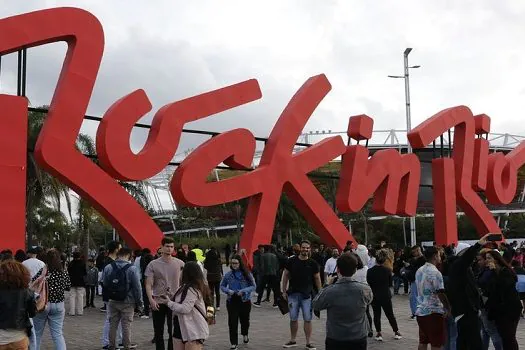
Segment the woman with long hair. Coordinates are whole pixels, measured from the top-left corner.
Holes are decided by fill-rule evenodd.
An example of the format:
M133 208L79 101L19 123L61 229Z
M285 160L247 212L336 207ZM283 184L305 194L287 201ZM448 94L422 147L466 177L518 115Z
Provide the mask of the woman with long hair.
M36 336L36 350L40 350L40 345L46 322L49 322L51 336L56 350L66 350L65 340L63 334L63 325L65 314L65 308L64 304L65 296L65 291L70 289L71 285L68 273L64 270L60 252L55 249L50 249L43 256L43 260L47 267L47 273L46 277L48 285L48 302L45 310L37 314L33 319ZM33 282L44 272L44 268L33 277Z
M391 265L389 263L391 256L387 249L382 249L376 252L376 265L369 269L367 273L367 281L373 293L373 300L371 304L373 311L373 319L377 334L375 338L378 341L383 341L381 326L381 310L383 310L394 332L394 339L398 340L402 339L393 310L391 289L393 281Z
M29 338L32 326L30 320L36 313L36 307L34 293L28 289L30 278L29 271L19 262L15 260L10 260L0 263L0 315L3 315L0 319L0 350L6 349L17 350L26 350L29 345Z
M241 323L241 334L245 344L249 342L248 334L250 323L251 301L251 296L256 287L255 281L252 275L246 268L243 263L242 259L239 255L235 255L230 260L230 271L225 274L221 282L220 288L223 293L227 294L227 304L229 333L231 349L237 349L238 345L238 324Z
M165 296L158 301L165 304L172 310L174 315L173 325L174 350L202 350L204 342L209 337L209 331L207 317L207 310L205 300L209 300L209 290L205 282L203 274L199 265L195 262L190 261L185 264L182 273L181 287L176 292L172 301Z
M217 250L212 246L211 249L207 252L205 256L204 267L207 273L207 280L211 295L215 302L216 310L220 310L220 283L222 279L223 275L222 264L220 255Z
M196 262L199 266L200 267L202 272L205 279L206 281L206 273L205 268L202 262L199 261L197 255L194 251L189 251L186 258L186 262Z
M487 266L493 273L488 283L487 290L487 300L485 304L489 320L494 320L503 345L503 349L508 350L518 349L518 344L516 338L516 333L521 314L522 306L518 293L516 289L517 277L510 265L505 261L499 252L491 250L484 253L484 258Z

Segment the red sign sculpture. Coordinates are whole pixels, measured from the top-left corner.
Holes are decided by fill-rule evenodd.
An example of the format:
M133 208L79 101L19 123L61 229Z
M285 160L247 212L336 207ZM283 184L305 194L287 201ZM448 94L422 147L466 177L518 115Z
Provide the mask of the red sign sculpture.
M408 133L408 138L413 148L422 148L426 146L449 129L454 128L454 146L452 158L441 158L432 160L432 172L435 216L434 220L436 241L439 245L457 241L456 203L463 210L475 226L480 235L501 232L500 228L484 202L476 192L484 190L489 204L509 204L516 194L518 169L525 163L525 143L521 143L518 147L506 155L500 152L488 154L488 140L474 137L490 132L490 118L485 115L474 116L468 107L458 106L440 112L427 120Z
M250 80L168 104L156 112L146 144L137 155L130 150L129 139L133 124L153 107L143 89L134 91L113 104L105 114L97 132L96 144L100 167L81 154L75 144L91 95L101 61L104 43L103 30L97 19L88 12L73 8L59 8L28 13L0 20L0 55L53 42L66 41L68 50L47 118L38 139L34 153L39 165L89 201L117 230L130 246L156 248L163 234L144 210L115 180L144 180L160 172L172 159L177 149L184 124L257 100L262 97L257 81ZM403 155L393 150L378 151L370 159L367 149L360 145L346 146L340 136L326 139L300 152L293 154L294 145L305 124L331 87L324 74L308 79L289 102L272 131L257 170L220 182L207 183L206 178L218 164L224 163L236 169L250 168L255 150L255 138L248 129L235 129L221 134L200 145L177 169L169 186L173 196L181 204L192 206L211 206L250 197L241 244L250 257L257 245L271 240L279 200L282 192L286 193L325 243L342 247L352 236L306 175L342 154L341 175L336 203L341 212L358 212L373 194L374 200L373 210L388 214L415 215L421 168L416 154ZM483 115L474 117L467 107L456 107L439 113L414 129L408 136L413 148L423 148L450 128L455 128L453 158L434 159L433 166L436 224L436 239L440 244L457 241L456 202L473 221L480 233L500 231L497 224L476 191L485 190L489 203L508 204L515 194L517 169L525 162L525 143L506 155L495 153L488 155L488 141L474 136L489 132L490 119ZM0 141L4 152L0 156L0 209L3 215L2 246L17 249L25 246L25 200L27 125L27 100L23 97L0 95ZM348 135L357 141L371 138L373 119L363 115L350 118Z

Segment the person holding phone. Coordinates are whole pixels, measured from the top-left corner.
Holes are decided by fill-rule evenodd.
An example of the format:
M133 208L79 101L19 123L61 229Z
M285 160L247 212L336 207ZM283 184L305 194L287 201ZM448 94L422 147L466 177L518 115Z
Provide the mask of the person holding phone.
M204 276L200 267L196 262L187 262L184 266L182 273L181 287L175 293L171 301L167 295L163 295L157 298L157 302L168 307L174 313L173 324L174 350L202 350L204 342L209 337L209 329L206 314L207 311L205 301L210 298L210 292L205 282Z
M245 344L249 342L248 331L249 333L251 305L251 296L256 287L255 281L253 276L245 267L240 256L236 255L231 258L230 263L230 271L225 274L221 282L220 288L223 293L227 294L227 303L229 335L231 345L230 349L237 349L238 343L238 326L239 320L241 325L241 333Z
M479 252L488 241L501 240L501 235L487 234L471 247L458 251L457 256L450 260L448 275L447 294L451 307L452 313L451 317L455 321L458 336L456 342L458 349L481 349L482 340L480 331L481 327L479 316L481 308L481 299L476 279L472 270L472 266L476 261L476 257Z
M488 283L487 292L487 299L485 305L488 315L488 319L494 321L502 341L503 349L510 350L518 349L518 344L516 338L516 333L521 314L522 306L518 293L516 289L517 277L510 265L505 261L499 252L492 250L485 252L484 257L487 266L493 273Z

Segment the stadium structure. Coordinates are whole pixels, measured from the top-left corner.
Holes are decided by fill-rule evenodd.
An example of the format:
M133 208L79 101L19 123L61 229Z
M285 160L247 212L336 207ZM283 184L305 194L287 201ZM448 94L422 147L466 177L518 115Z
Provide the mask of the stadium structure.
M174 224L174 218L177 214L177 206L169 192L169 184L172 175L175 170L176 166L169 166L157 175L145 181L150 207L154 208L156 221L165 233L189 233L203 231L210 229L196 227L188 230L177 230ZM417 215L419 217L433 217L433 206L431 162L434 158L450 156L453 151L453 138L454 132L452 129L449 134L444 134L441 138L437 139L435 144L422 149L412 150L419 158L422 169L419 193ZM380 150L389 149L394 149L402 153L406 153L408 148L406 130L390 129L392 130L375 130L367 144L371 155ZM506 219L509 215L525 212L524 202L525 196L525 177L518 176L518 189L513 201L507 205L487 205L497 220L503 230L506 226ZM485 136L490 143L489 152L500 152L507 153L525 140L525 136L503 133L491 133ZM320 130L322 131L310 131L301 135L293 152L297 152L329 136L340 135L350 144L345 131ZM218 221L217 230L235 230L239 228L231 216L227 215ZM259 159L263 152L263 144L259 138L258 146L262 146L255 152L253 167L256 167ZM371 221L383 219L387 217L371 213L367 220ZM221 181L222 169L216 169L214 181ZM182 161L184 157L194 149L189 149L179 154L180 158L176 161ZM169 205L163 204L160 197L169 198ZM463 214L458 207L458 216ZM336 158L335 163L341 160Z

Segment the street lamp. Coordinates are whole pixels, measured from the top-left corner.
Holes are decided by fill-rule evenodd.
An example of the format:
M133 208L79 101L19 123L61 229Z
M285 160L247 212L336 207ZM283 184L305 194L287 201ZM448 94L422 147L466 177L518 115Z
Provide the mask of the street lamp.
M408 56L412 50L412 48L406 48L403 54L404 62L404 75L388 75L389 78L400 79L404 79L405 83L405 92L406 114L406 121L407 135L411 130L410 92L409 81L409 69L413 69L420 68L420 65L409 66L408 61ZM410 218L410 222L411 244L413 247L416 243L416 231L415 216ZM407 153L412 153L412 148L407 137Z

